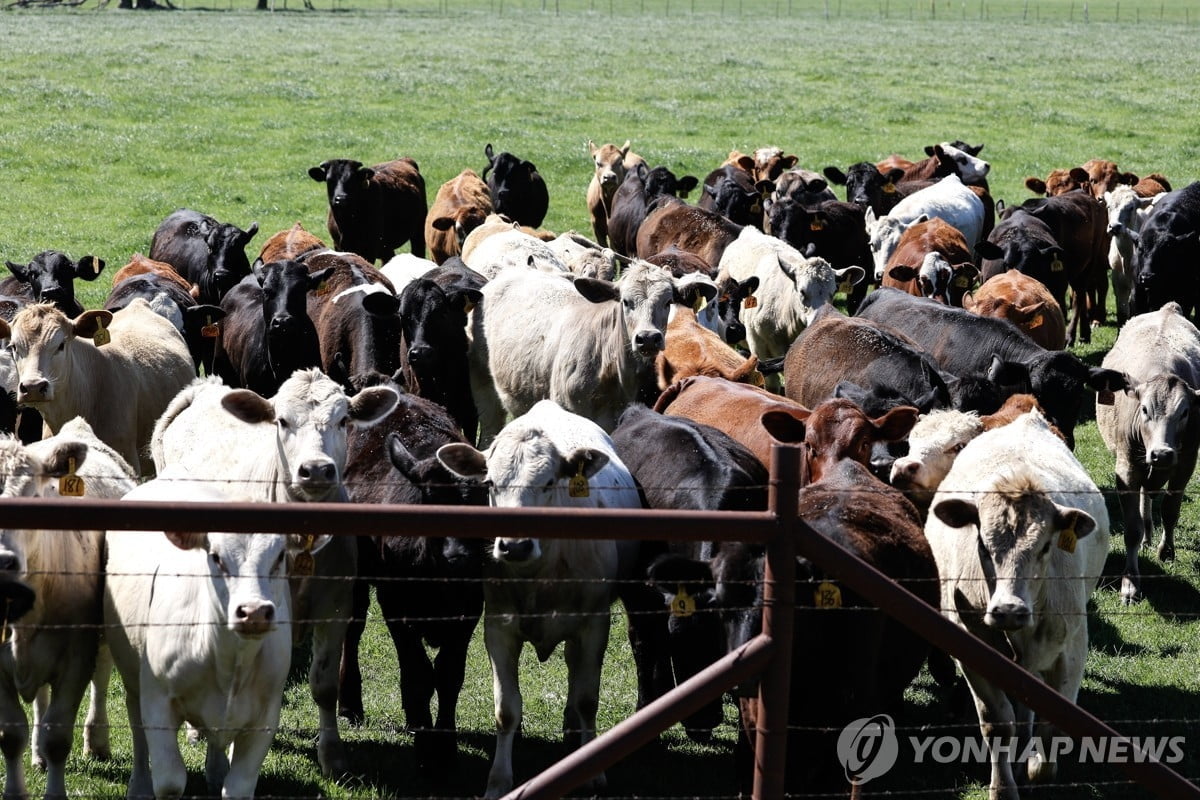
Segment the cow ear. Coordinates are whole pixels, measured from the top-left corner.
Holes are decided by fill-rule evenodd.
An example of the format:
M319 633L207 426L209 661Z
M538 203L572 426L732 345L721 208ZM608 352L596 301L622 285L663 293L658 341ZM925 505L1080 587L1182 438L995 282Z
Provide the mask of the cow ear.
M365 294L362 299L362 308L368 313L376 316L387 317L394 315L399 310L399 300L394 295L387 291L378 291Z
M1136 384L1128 374L1120 371L1104 368L1091 368L1086 382L1089 387L1098 392L1109 392L1124 391Z
M784 170L792 169L798 162L798 156L792 154L781 156L780 162Z
M631 147L631 140L627 139L623 145L620 149L622 156L623 157L627 156L629 151Z
M86 255L80 259L76 265L75 272L76 277L84 280L91 281L98 277L106 265L104 261L91 255Z
M248 424L274 423L276 418L273 405L267 400L253 391L246 389L235 389L224 396L221 400L222 407L236 418Z
M680 586L691 588L711 588L715 582L710 565L705 561L670 554L657 557L647 569L647 581L661 594L669 605L678 592Z
M0 319L0 339L11 339L11 329L6 320Z
M1027 177L1024 184L1029 191L1035 194L1045 196L1048 188L1044 180L1034 177ZM998 213L1000 210L998 207Z
M833 271L839 283L848 281L852 285L857 285L866 277L866 271L862 267L855 265L839 269L834 269Z
M868 396L868 392L863 388L854 382L847 380L841 380L835 386L833 392L833 397L850 400L861 409L866 403Z
M6 260L6 264L11 273L20 280L27 283L29 282L28 271L28 264L20 264Z
M699 185L699 181L697 177L688 175L681 178L677 181L677 187L680 199L686 199L688 194L692 191Z
M464 313L468 312L482 301L483 297L481 290L470 288L466 288L455 293L452 297L454 302L460 306Z
M808 413L799 414L780 410L772 410L764 413L760 419L760 423L770 436L783 443L798 443L804 440L806 433L805 420L809 417ZM806 408L796 410L807 412Z
M987 240L980 240L975 246L975 253L977 258L981 260L986 259L1002 259L1004 256L1004 250L994 243Z
M869 207L864 211L864 221L866 226L869 227L876 223L878 219L873 208Z
M249 227L245 230L239 238L239 242L243 247L249 243L252 238L256 235L259 230L259 225L257 221L251 223Z
M182 550L203 549L207 549L208 543L208 538L206 533L202 532L177 532L167 531L163 534L174 546Z
M454 226L455 222L452 217L443 216L432 219L429 224L435 229L440 231L444 231L448 230Z
M226 311L219 306L213 305L195 305L187 308L183 310L183 315L186 321L203 325L218 322L226 316ZM185 328L192 327L185 323Z
M560 477L571 477L580 474L589 479L593 477L611 461L609 455L602 451L594 448L581 447L574 450L564 457L563 465L560 471Z
M990 382L1003 386L1011 386L1015 385L1028 386L1029 380L1028 369L1020 363L1002 360L997 354L993 354L992 359L987 370L986 377Z
M905 438L916 423L920 414L919 409L911 406L898 406L891 409L880 417L875 418L872 422L876 429L876 437L880 440L892 442L899 441Z
M979 523L978 507L969 500L954 498L946 498L932 507L933 514L946 525L952 528L963 528L969 526L978 527Z
M744 299L754 293L759 287L760 279L756 276L751 276L740 283L735 294L739 299Z
M705 183L702 187L702 193L710 197L716 198L716 190L714 185Z
M486 455L467 443L450 443L442 446L436 451L436 457L446 469L455 475L466 480L483 481L487 475Z
M81 466L87 458L89 450L87 443L81 441L65 440L55 445L49 454L42 458L43 475L47 477L63 477Z
M72 321L72 331L75 336L81 338L92 338L100 327L108 327L112 322L113 314L105 310L90 310L82 313Z
M491 143L486 144L484 152L486 157L490 162L495 160L495 155L493 147Z
M847 175L835 166L828 166L822 171L828 181L836 185L845 185L847 181Z
M931 157L933 156L941 151L940 145L936 145L932 146L926 146L924 149L925 155Z
M400 439L399 435L394 431L388 434L386 441L386 448L389 460L395 469L411 481L415 474L418 461Z
M1085 537L1094 531L1096 527L1095 519L1089 514L1079 509L1057 505L1053 524L1055 531L1073 530L1077 540Z
M593 303L600 303L619 300L620 295L619 290L614 283L600 279L588 278L576 278L573 283L574 287L584 298Z
M350 416L359 427L368 427L375 424L391 413L399 403L399 395L393 388L385 386L377 386L364 389L350 398L349 409Z
M319 182L326 182L328 162L323 162L321 165L309 168L308 174L312 180Z
M717 287L709 281L694 280L683 282L674 279L673 284L673 302L693 308L696 308L702 298L708 304L717 298Z
M319 289L322 283L328 279L335 271L337 267L327 267L307 274L307 282L308 290L311 291Z
M1140 179L1136 174L1129 172L1119 174L1118 183L1132 186L1138 183Z
M1090 184L1090 176L1087 171L1080 167L1074 167L1069 172L1070 179L1077 183Z
M753 174L755 165L752 157L745 155L743 155L735 159L734 165L739 168L748 173Z
M906 282L915 279L918 274L918 270L911 266L898 264L888 269L887 274L894 280L900 282Z

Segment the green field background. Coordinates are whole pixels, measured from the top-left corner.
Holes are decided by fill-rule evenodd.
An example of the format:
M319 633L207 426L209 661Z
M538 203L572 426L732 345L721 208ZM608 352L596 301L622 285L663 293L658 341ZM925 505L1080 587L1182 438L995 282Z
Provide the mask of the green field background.
M48 248L106 259L109 271L80 291L87 306L102 304L111 274L135 252L146 252L155 226L175 208L191 207L240 225L261 224L250 256L269 234L298 222L324 236L325 190L307 177L307 168L332 157L351 157L370 164L407 154L418 161L432 193L464 167L482 171L487 142L535 161L549 184L549 229L589 231L583 193L592 172L584 143L626 140L651 162L702 177L732 150L778 144L814 170L898 153L913 157L934 142L957 139L985 145L994 196L1012 203L1025 199L1024 178L1103 156L1136 173L1161 172L1180 188L1200 175L1196 78L1200 70L1195 7L1182 2L796 2L473 0L347 0L306 12L298 0L274 13L252 11L250 0L206 2L214 11L146 12L118 11L112 6L0 11L0 257L21 263ZM1145 557L1149 601L1123 609L1111 580L1097 595L1083 705L1130 733L1187 736L1185 776L1200 777L1200 516L1189 496L1178 537L1179 561L1163 566ZM482 792L491 751L491 685L481 643L476 641L460 714L464 738L460 768L439 785L417 777L399 703L394 656L375 615L367 642L368 720L365 729L346 731L355 776L323 780L314 767L315 713L300 680L289 687L283 724L258 789L262 796L472 796ZM732 796L731 727L711 746L691 745L679 733L609 773L611 796ZM527 716L517 764L518 781L556 758L565 679L559 654L542 666L530 653L523 671ZM113 680L115 760L100 765L72 755L67 787L88 796L122 795L130 764L119 680ZM900 768L879 788L915 797L980 796L985 767ZM631 713L635 695L622 621L617 617L605 671L601 725L608 727ZM1065 767L1047 797L1145 797L1111 768ZM927 679L915 686L900 724L934 730L951 723ZM1112 460L1087 419L1077 431L1079 456L1101 487L1112 489ZM1078 354L1096 365L1117 334L1110 323ZM1115 524L1111 569L1120 574L1120 527ZM197 792L202 751L189 747ZM813 657L837 658L813 644Z

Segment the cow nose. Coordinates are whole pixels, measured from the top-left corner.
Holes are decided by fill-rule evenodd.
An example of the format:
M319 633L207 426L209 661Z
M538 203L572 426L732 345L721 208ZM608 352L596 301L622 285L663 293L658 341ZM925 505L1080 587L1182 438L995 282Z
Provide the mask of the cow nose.
M17 555L9 552L0 553L0 573L7 572L16 573L20 571L20 564Z
M993 628L1009 631L1016 630L1028 626L1032 620L1032 615L1027 605L1015 597L1001 601L993 601L989 606L984 618L985 624Z
M634 338L634 344L637 351L643 355L647 355L655 353L664 349L664 338L662 333L657 331L643 331L636 334Z
M497 552L501 559L514 562L522 562L529 559L533 551L533 539L498 539L496 545Z
M410 363L418 364L427 362L431 360L433 356L433 348L427 345L414 345L409 348L408 355Z
M269 602L241 603L235 608L235 617L234 628L237 633L250 636L261 636L274 628L275 610L274 604Z
M340 206L344 205L347 201L347 195L339 193L332 196L331 201L331 205L336 206Z
M602 184L615 184L617 181L617 176L613 173L606 173L602 174L600 180Z
M49 382L44 379L35 379L37 380L23 381L19 383L19 395L18 400L23 402L40 400L45 397L49 388Z
M746 335L746 330L744 325L740 323L732 323L726 326L725 337L726 344L735 345L745 339Z
M301 483L326 485L331 484L335 481L337 474L336 466L332 461L324 460L311 460L300 464L298 471L298 476Z
M892 481L898 477L902 477L908 479L914 478L919 470L919 462L907 459L897 459L893 464L891 473Z
M1152 466L1161 467L1166 467L1173 466L1177 460L1177 454L1175 449L1168 447L1159 447L1151 450L1149 454L1149 462Z
M269 325L270 330L277 333L286 331L292 325L294 318L290 315L281 315L272 316Z

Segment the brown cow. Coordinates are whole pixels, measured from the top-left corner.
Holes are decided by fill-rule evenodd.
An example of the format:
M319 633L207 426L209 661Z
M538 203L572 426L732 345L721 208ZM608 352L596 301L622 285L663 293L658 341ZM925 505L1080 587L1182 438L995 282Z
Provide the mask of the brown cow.
M762 387L765 379L757 369L757 357L745 358L724 342L720 336L699 323L693 310L677 305L667 327L665 349L656 358L656 370L659 391L665 390L673 383L693 375L704 375Z
M1098 199L1103 199L1105 192L1111 191L1119 185L1130 185L1139 197L1148 197L1172 190L1171 186L1165 177L1157 173L1141 178L1131 172L1121 172L1115 162L1102 159L1092 159L1082 164L1082 169L1088 173L1091 193Z
M915 162L893 155L877 163L877 168L882 172L897 168L905 170L900 182L936 180L951 174L957 174L964 184L986 186L986 177L991 165L976 156L982 145L970 152L946 142L925 147L926 158Z
M696 254L711 266L718 265L727 246L739 236L743 227L734 223L718 213L687 204L677 200L662 200L645 218L638 230L636 240L636 253L643 257L658 253L673 245L682 250Z
M296 260L306 253L328 249L327 245L321 240L302 226L300 222L296 222L291 228L277 233L267 239L255 261L255 265L287 260Z
M736 150L731 152L722 166L729 165L736 166L750 173L753 177L755 182L766 180L773 181L786 171L795 167L798 162L798 156L791 154L785 155L782 149L778 147L760 147L753 151L752 155L748 156Z
M596 242L602 247L608 246L608 218L617 189L623 182L626 172L638 163L645 164L644 158L630 151L631 143L628 139L621 148L611 143L597 147L590 139L587 144L594 166L594 173L587 189L587 205Z
M1080 167L1076 167L1068 169L1055 169L1051 171L1045 180L1035 177L1027 177L1024 184L1033 193L1047 197L1054 196L1078 189L1084 189L1088 187L1090 179L1086 171Z
M1015 269L1010 269L989 279L971 296L964 298L964 308L981 315L1006 319L1015 324L1041 346L1049 350L1064 350L1066 329L1062 309L1051 293L1040 281Z
M440 186L426 218L425 237L431 260L440 265L452 256L460 255L463 242L468 233L481 225L494 210L491 195L486 183L472 170L464 169L454 178Z
M957 228L936 217L909 227L903 234L885 269L882 285L897 288L916 296L925 296L946 304L961 306L965 295L978 275L978 270L973 263L970 249L962 233ZM931 264L927 258L932 255L937 256Z
M148 274L153 274L170 283L176 285L195 299L199 293L198 287L190 283L169 264L165 262L157 261L147 258L140 253L135 253L129 263L116 272L113 277L113 283L114 287L126 279L137 275Z

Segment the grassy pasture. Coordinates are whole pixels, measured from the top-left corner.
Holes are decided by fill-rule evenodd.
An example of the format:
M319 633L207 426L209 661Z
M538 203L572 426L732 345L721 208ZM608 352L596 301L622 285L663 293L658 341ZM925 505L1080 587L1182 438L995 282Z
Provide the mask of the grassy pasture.
M541 0L345 1L341 13L255 13L239 0L232 12L139 14L103 10L15 11L0 15L0 165L6 184L0 207L0 257L23 263L44 248L99 255L115 270L135 251L146 252L155 226L175 207L189 206L243 226L256 219L265 236L296 221L324 235L324 190L306 178L306 168L334 156L377 162L403 154L417 158L432 192L465 166L480 170L487 141L536 161L550 187L549 229L588 231L584 192L591 170L583 143L631 139L647 160L702 176L732 150L778 143L815 168L900 153L915 156L927 143L956 138L986 143L994 195L1013 203L1025 198L1024 177L1105 156L1136 172L1160 171L1180 187L1196 177L1200 139L1192 105L1200 55L1184 4L1138 0L1116 3L1091 3L1085 25L1080 1L1022 2L835 2L778 2L700 1L694 14L686 0L570 0L541 11ZM1113 585L1098 592L1083 704L1130 733L1187 736L1185 776L1200 777L1200 545L1196 504L1186 503L1175 564L1145 563L1150 601L1123 609ZM259 784L260 794L287 796L473 796L482 790L491 753L491 696L486 658L477 640L460 710L461 765L443 786L431 786L416 777L388 638L376 621L365 644L368 727L345 732L357 778L326 782L314 768L315 714L300 679L288 691L281 729ZM612 795L724 797L733 793L728 727L714 746L697 747L678 735L609 773ZM565 685L560 655L542 666L528 652L523 671L527 718L516 764L518 781L555 758ZM115 760L103 765L72 757L68 785L86 795L119 796L129 771L129 752L119 680L113 683ZM879 787L920 796L978 796L986 767L900 767ZM609 727L632 711L635 694L622 620L616 620L606 667L601 726ZM1109 784L1122 776L1112 768L1065 766L1051 797L1144 797L1144 791ZM1112 462L1089 421L1078 429L1078 454L1102 488L1112 488ZM947 721L926 680L919 683L900 723L936 730ZM1079 354L1097 365L1116 332L1106 326ZM107 273L83 291L85 305L98 306L108 292ZM202 792L202 750L187 749L195 792ZM1118 541L1109 565L1119 575L1122 555Z

